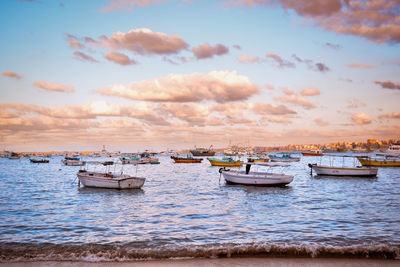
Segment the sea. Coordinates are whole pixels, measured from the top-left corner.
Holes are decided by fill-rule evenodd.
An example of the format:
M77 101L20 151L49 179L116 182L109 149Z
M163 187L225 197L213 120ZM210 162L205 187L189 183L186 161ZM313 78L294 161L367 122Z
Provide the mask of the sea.
M0 262L43 261L123 262L140 260L245 257L290 257L323 258L327 257L389 259L400 259L400 168L379 168L377 178L319 177L310 173L309 163L328 164L354 164L354 158L339 158L335 161L332 157L301 157L301 161L290 163L289 167L274 171L294 175L294 181L288 185L279 187L260 187L236 185L228 185L219 174L219 167L212 167L206 158L200 163L187 164L174 162L168 155L158 155L160 165L117 165L110 168L147 179L142 189L124 190L87 188L78 184L77 173L81 167L63 165L60 157L51 157L49 164L35 164L26 159L0 158ZM98 158L82 157L87 161L111 160L118 161L118 158Z

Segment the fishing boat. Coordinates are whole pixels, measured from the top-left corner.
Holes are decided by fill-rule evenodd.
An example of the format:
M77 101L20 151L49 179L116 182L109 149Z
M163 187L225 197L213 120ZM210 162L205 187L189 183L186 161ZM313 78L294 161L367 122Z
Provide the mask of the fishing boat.
M242 166L243 162L239 160L234 160L231 158L221 158L223 159L215 158L207 158L210 163L212 166L229 167L238 167Z
M276 163L256 162L254 163L246 163L246 169L243 171L239 170L231 170L223 168L220 168L219 171L222 175L227 183L230 184L248 185L255 186L283 186L293 182L294 176L281 173L264 172L256 171L250 171L251 166L255 165L269 167L288 167L288 164Z
M127 174L123 174L122 171L117 173L108 171L110 170L106 166L106 170L103 172L98 171L78 170L77 176L80 182L86 187L106 188L115 189L138 189L142 187L145 181L145 178L132 176ZM113 165L113 162L102 165L108 166Z
M388 149L382 152L383 153L379 153L375 154L378 156L393 157L400 157L400 143L391 143L388 148Z
M376 158L367 157L359 156L361 157L357 157L358 161L364 166L383 167L400 167L400 157L388 157L380 158L376 157Z
M61 161L65 164L63 165L70 166L82 166L86 164L86 162L85 161L81 161L79 157L66 157Z
M189 157L191 156L185 157L171 156L171 159L173 159L175 163L201 163L203 159L201 158L197 158Z
M203 148L197 148L196 146L194 150L190 150L190 154L191 152L193 156L213 156L215 155L215 151L211 150L212 146L212 144L209 149Z
M305 156L321 156L325 155L320 151L322 150L314 150L310 151L302 152L302 155Z
M47 159L30 159L30 162L33 163L49 163L49 160Z
M376 168L370 167L366 167L358 166L353 168L347 167L340 167L324 166L316 164L308 164L309 167L316 172L317 175L325 176L346 176L367 177L373 177L377 175L378 169Z
M8 157L8 159L20 159L21 157L18 153L12 152Z
M272 162L296 162L300 161L300 158L298 157L294 157L289 154L282 154L281 156L273 155L269 155L271 163Z

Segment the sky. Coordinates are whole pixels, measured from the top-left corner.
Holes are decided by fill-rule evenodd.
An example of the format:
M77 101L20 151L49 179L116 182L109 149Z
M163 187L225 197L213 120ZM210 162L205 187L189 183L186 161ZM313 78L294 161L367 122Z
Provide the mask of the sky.
M100 150L104 146L111 151L133 152L146 149L158 151L168 149L183 149L212 146L222 148L230 145L277 146L292 144L322 144L334 142L365 142L369 137L380 140L400 139L400 2L389 0L356 1L350 0L206 0L1 0L0 5L0 73L0 150L28 151Z

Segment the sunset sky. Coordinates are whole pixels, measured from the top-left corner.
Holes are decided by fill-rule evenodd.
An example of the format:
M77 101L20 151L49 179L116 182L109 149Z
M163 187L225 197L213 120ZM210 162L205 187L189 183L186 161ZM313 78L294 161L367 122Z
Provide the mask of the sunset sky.
M364 141L368 138L385 139L400 139L400 2L388 0L359 1L321 0L209 0L1 0L0 5L1 34L0 53L0 149L20 151L77 150L100 150L104 144L108 150L134 151L146 149L157 150L203 147L226 147L230 144L261 146L296 144L320 144L339 141Z

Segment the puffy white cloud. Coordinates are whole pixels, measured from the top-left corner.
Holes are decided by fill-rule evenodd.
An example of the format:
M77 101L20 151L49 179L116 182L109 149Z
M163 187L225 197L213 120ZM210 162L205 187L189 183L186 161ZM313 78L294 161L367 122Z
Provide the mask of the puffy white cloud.
M362 125L365 124L370 124L372 121L371 117L366 114L362 112L358 112L354 114L353 114L351 118L354 123Z

